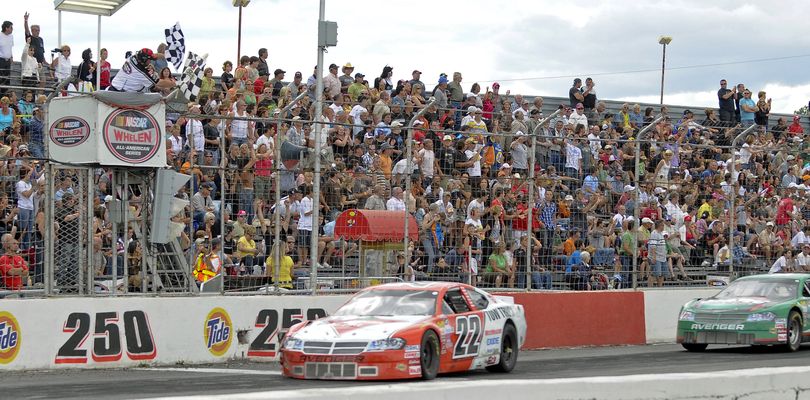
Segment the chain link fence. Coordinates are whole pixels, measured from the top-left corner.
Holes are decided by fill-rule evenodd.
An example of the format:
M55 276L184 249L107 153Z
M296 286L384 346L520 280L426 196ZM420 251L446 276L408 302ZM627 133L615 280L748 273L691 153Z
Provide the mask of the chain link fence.
M577 118L569 109L542 123L538 112L512 110L508 101L483 119L464 108L429 107L423 116L392 106L391 113L374 113L370 100L346 98L324 107L328 121L313 121L315 111L305 95L300 103L285 98L283 109L271 116L272 109L243 104L244 94L231 100L174 115L168 130L169 167L192 178L175 196L189 203L172 221L184 226L178 237L165 244L149 243L149 227L154 209L154 171L34 164L32 159L7 160L0 177L5 213L0 227L17 238L31 273L26 288L56 294L196 293L282 293L351 290L390 281L437 280L459 281L500 290L591 290L670 286L706 286L741 274L766 272L783 257L793 270L810 268L797 254L810 239L798 239L810 215L807 197L810 152L801 135L760 127L741 135L744 128L706 121L694 126L677 118L647 121L635 126L614 123L591 112L588 126L570 123ZM203 284L194 272L203 256L216 256L215 279ZM375 212L394 212L388 219L370 219L367 233L351 234L357 217ZM325 145L315 150L314 138L319 132ZM314 158L320 157L321 171L314 171ZM313 209L319 208L319 220L311 221Z
M52 203L41 204L45 207L52 207L51 217L46 221L51 225L52 239L44 245L52 251L53 281L53 294L63 295L87 294L93 291L95 270L97 266L91 258L93 245L93 208L98 201L92 178L92 169L88 168L59 166L51 168L53 175L53 192L43 198L43 203L51 199ZM22 244L26 241L23 236Z

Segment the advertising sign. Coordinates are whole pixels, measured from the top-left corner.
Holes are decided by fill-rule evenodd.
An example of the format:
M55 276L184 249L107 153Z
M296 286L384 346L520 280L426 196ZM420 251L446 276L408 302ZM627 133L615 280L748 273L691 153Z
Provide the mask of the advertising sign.
M84 95L54 98L48 104L48 149L51 158L58 162L82 164L98 164L104 166L124 166L162 168L166 166L165 140L165 104L157 94L142 94L103 92L103 95Z
M102 127L102 136L107 149L112 155L122 161L135 164L141 164L152 158L158 151L163 140L160 127L154 117L148 113L138 110L119 109L108 115Z

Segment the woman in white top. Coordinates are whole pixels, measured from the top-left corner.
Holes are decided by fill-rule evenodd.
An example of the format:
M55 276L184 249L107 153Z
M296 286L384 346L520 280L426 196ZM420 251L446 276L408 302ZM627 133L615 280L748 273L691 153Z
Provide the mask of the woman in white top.
M252 129L251 124L248 120L232 119L230 126L230 136L232 143L240 145L248 142L248 138L252 136ZM239 100L236 104L236 111L231 115L233 116L243 118L249 116L246 111L247 105L243 100Z
M672 164L673 152L669 150L664 151L662 159L659 163L656 169L655 177L655 181L656 187L668 187L668 182L670 175L670 171Z
M30 46L30 42L31 38L26 39L26 43L23 49L21 60L21 71L22 85L29 87L37 87L39 83L39 67L36 59L34 56L34 48Z
M72 76L72 66L69 58L71 53L70 47L66 45L62 45L60 54L52 61L53 76L60 82Z
M755 136L750 134L746 139L745 143L743 144L741 149L739 153L740 160L742 164L742 169L744 170L750 168L750 160L753 154L753 147Z
M783 255L776 260L770 269L768 273L770 274L779 273L787 273L794 272L794 260L793 255L791 250L786 250Z

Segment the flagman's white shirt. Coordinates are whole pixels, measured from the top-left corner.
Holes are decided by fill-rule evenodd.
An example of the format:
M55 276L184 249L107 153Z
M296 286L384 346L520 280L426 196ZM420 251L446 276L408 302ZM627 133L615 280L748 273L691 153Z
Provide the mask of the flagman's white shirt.
M135 56L129 58L124 65L118 72L112 80L111 86L119 91L128 92L140 92L149 93L156 82L154 78L145 71L137 67Z

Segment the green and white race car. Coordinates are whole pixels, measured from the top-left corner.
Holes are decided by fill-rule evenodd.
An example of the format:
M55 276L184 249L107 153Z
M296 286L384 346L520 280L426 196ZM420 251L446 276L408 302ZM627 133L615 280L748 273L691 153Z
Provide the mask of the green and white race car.
M748 276L735 280L715 296L703 299L695 299L682 306L679 316L676 340L688 351L704 351L709 344L744 345L778 345L789 351L797 351L802 342L810 340L810 318L808 318L808 302L810 302L810 274L771 274Z

